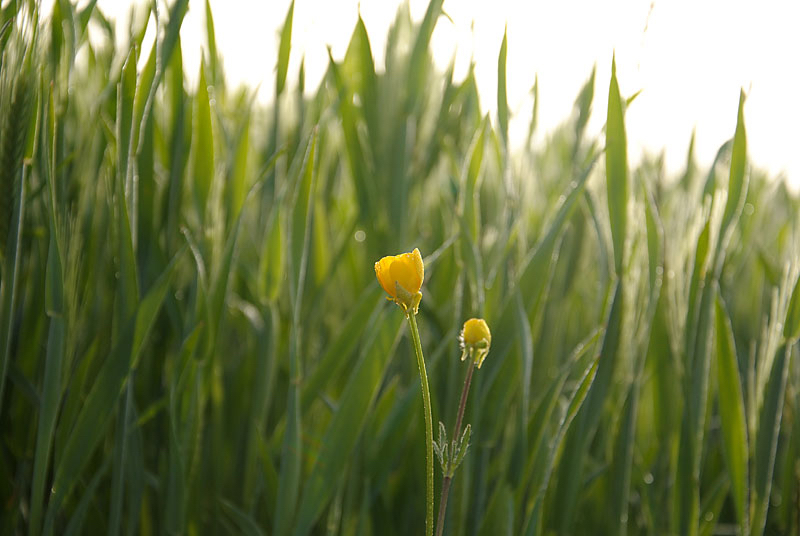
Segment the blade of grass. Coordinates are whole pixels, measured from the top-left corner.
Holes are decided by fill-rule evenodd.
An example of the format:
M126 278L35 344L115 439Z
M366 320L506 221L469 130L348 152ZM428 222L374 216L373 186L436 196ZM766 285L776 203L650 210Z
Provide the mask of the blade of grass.
M738 108L736 128L733 141L727 199L722 218L717 246L715 274L716 272L718 278L722 268L722 256L719 252L726 248L730 240L732 228L738 221L746 198L748 186L748 177L746 173L747 143L743 112L745 94L741 90Z
M66 313L64 305L64 286L59 221L57 214L57 201L53 175L54 165L45 172L50 198L48 213L50 228L46 275L45 306L50 319L44 377L42 388L42 404L38 423L31 495L31 511L29 530L32 535L37 536L41 529L41 519L45 489L45 483L62 391L62 368L65 357ZM55 135L53 135L53 150L55 147Z
M506 26L498 57L497 68L497 105L498 123L500 131L500 136L503 147L507 150L508 146L508 134L509 112L506 90L506 75L507 53L507 24Z
M323 437L316 461L305 483L297 518L297 524L293 534L297 536L303 536L310 533L312 527L333 495L344 474L341 460L348 459L354 447L375 399L388 363L401 332L403 316L394 314L391 319L385 319L378 324L377 333L365 349L349 378L339 402L338 408Z
M120 335L117 344L111 351L103 364L89 393L66 443L63 454L56 468L50 499L45 520L44 534L52 534L55 527L56 518L65 500L73 488L97 444L105 432L105 426L112 414L124 383L137 359L148 334L157 317L157 313L169 288L178 257L176 256L144 298L137 309L136 316L129 321Z
M206 0L205 5L205 17L206 39L206 43L208 47L208 62L212 84L216 85L217 84L221 74L218 70L218 55L216 43L215 29L212 11L210 5L210 0Z
M282 93L285 86L288 70L289 59L291 47L292 29L293 22L294 0L292 0L289 6L280 35L277 69L276 82L276 100Z
M569 464L560 464L555 497L555 511L558 518L558 525L564 532L570 532L574 519L573 513L578 507L578 494L583 475L583 464L589 444L602 416L602 410L612 382L622 343L624 314L624 279L618 279L616 285L613 299L608 315L607 326L601 350L596 376L587 395L587 403L582 405L575 424L566 440L563 459L569 460Z
M372 285L361 297L351 311L337 335L319 359L315 367L304 380L301 399L301 405L302 411L306 411L316 397L322 393L325 385L338 376L341 371L348 363L349 357L356 348L363 332L367 326L367 321L374 311L377 304L382 304L383 300L380 300L382 292L377 285Z
M30 114L31 100L34 90L28 62L24 58L19 60L22 65L21 74L11 87L5 87L6 93L11 97L10 102L0 102L7 113L3 114L2 129L0 133L0 205L3 213L0 217L0 261L3 267L0 278L0 415L2 415L5 383L11 351L12 332L22 251L21 241L26 209L26 184L29 164L25 162L31 158L33 147L28 138L35 134L38 113ZM7 59L4 68L9 68ZM22 46L15 42L14 46Z
M628 183L627 148L622 101L617 80L615 58L613 58L608 100L608 112L606 126L606 170L608 202L608 207L614 250L615 269L618 277L622 277L624 261L626 229L627 225Z
M753 484L750 509L751 515L751 536L764 535L766 523L779 435L790 362L794 344L783 343L776 352L772 367L764 392L764 398L759 412L755 440L755 457L753 461Z
M723 452L730 477L734 505L741 534L748 534L748 508L747 504L748 488L748 445L744 409L744 402L732 327L722 298L718 296L716 301L715 314L719 408L723 439Z
M302 341L301 310L310 238L313 203L313 189L315 182L314 162L317 137L317 130L315 129L308 142L294 198L293 209L291 215L289 237L289 258L290 298L293 305L292 332L290 342L289 369L290 385L287 395L286 427L281 450L281 458L278 494L273 525L273 533L277 536L288 535L295 522L295 514L300 486L302 445L300 439L302 425L300 392L299 387L302 375L300 356ZM297 523L303 522L303 518L298 518Z
M425 79L428 72L428 56L431 38L437 21L442 11L443 0L430 0L426 12L417 32L408 65L407 92L408 97L407 110L411 110L418 106L420 100L426 89Z
M550 484L552 474L555 469L558 458L564 460L564 456L568 456L567 446L564 442L566 436L572 425L574 420L588 399L597 376L603 355L602 351L592 361L584 371L578 385L571 395L567 407L559 423L549 449L547 460L542 478L538 488L533 498L533 506L527 520L524 524L526 536L531 536L536 533L537 525L534 521L539 507L543 501L545 492ZM567 458L568 463L572 463L572 459Z
M201 223L205 221L208 210L208 201L214 177L214 148L211 118L210 101L208 94L204 63L201 59L196 94L194 98L195 102L194 116L193 157L192 161L193 191L196 208Z

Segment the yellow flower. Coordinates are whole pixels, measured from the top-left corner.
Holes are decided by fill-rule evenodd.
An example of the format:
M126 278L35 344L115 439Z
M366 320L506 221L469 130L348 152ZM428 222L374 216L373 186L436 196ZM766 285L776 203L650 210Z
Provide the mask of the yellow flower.
M388 298L398 304L407 315L411 310L416 315L422 294L420 290L424 277L424 265L419 250L415 248L413 252L392 256L387 256L375 263L375 270L377 278L383 289L389 294Z
M476 365L480 368L491 346L491 333L487 323L483 319L471 318L464 323L460 336L460 340L462 349L462 362L469 356L473 359Z

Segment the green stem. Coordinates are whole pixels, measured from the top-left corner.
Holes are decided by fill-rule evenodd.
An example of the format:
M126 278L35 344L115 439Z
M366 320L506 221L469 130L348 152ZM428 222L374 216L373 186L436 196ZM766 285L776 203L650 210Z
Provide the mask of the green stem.
M429 388L425 364L416 319L414 313L409 313L407 316L409 323L412 339L415 348L420 377L426 428L426 470L427 474L426 483L426 536L433 536L434 498L434 481L433 436L431 406Z
M471 355L469 361L469 367L466 375L458 409L457 418L452 437L453 445L457 444L460 439L461 427L467 399L471 383L475 363ZM440 501L436 532L437 536L443 535L443 528L450 485L452 480L451 471L452 457L448 464L447 470L443 480L442 491Z

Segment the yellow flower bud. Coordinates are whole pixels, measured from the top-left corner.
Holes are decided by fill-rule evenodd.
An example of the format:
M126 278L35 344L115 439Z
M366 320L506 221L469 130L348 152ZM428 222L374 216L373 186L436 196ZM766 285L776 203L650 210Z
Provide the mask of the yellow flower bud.
M491 333L487 323L483 319L471 318L464 323L460 336L461 347L463 351L462 356L462 361L469 357L473 359L476 365L480 368L491 346Z
M482 340L486 340L491 344L491 334L488 326L484 319L471 318L464 323L462 334L463 339L465 344L473 345Z
M411 310L416 315L422 295L420 291L424 276L424 265L419 250L415 248L413 252L392 256L387 256L375 263L375 270L377 278L383 289L389 294L388 298L398 304L407 315Z

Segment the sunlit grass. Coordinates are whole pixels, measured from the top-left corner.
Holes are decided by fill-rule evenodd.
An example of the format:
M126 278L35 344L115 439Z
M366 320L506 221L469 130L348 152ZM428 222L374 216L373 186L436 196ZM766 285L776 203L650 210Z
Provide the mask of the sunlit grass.
M7 3L0 21L0 453L0 531L4 534L169 533L420 535L425 524L426 446L420 383L402 313L384 299L373 270L376 259L418 247L424 256L425 278L418 318L434 421L453 427L466 372L457 337L466 318L485 318L491 328L491 352L473 379L463 419L471 431L470 446L449 491L444 534L794 534L800 527L800 440L800 368L795 357L800 325L797 249L798 200L747 162L746 97L740 99L736 127L709 169L698 169L690 149L684 174L669 178L658 155L630 168L624 110L637 104L612 71L608 102L594 102L594 72L577 94L574 113L541 143L509 148L505 74L506 40L498 44L498 116L490 118L480 109L473 71L461 82L433 68L429 43L443 4L434 0L418 24L401 8L387 38L386 71L376 71L367 30L359 19L343 61L333 61L319 88L307 92L302 67L298 79L288 79L293 12L290 7L280 40L274 100L267 108L254 103L254 89L228 87L218 56L207 2L207 48L195 90L186 83L179 32L188 1L157 10L158 43L143 43L148 16L133 23L127 50L115 51L113 28L92 3L80 8L59 0L50 14L37 14L33 2ZM598 139L585 129L592 108L606 119ZM105 39L87 41L87 26L97 27Z

